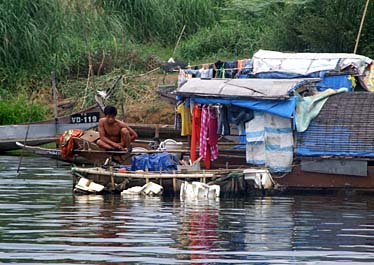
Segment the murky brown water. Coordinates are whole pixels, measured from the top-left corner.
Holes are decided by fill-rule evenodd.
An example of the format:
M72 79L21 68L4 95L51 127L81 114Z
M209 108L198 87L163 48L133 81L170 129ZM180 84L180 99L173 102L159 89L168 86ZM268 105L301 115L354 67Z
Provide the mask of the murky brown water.
M182 202L177 198L122 198L118 196L73 196L69 167L44 158L27 158L23 160L22 175L17 177L18 157L0 156L0 261L4 263L51 264L187 264L347 264L374 263L374 196L352 196L314 195L262 197L252 197L201 202Z

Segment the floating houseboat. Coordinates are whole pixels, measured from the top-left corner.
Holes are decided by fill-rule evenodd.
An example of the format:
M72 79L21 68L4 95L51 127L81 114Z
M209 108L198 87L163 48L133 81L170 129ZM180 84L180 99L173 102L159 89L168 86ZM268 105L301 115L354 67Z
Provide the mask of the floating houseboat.
M152 172L147 168L130 168L124 173L99 169L73 168L74 177L96 177L95 181L110 182L109 189L115 190L117 179L126 180L128 187L133 180L146 182L150 179L165 183L167 178L174 192L178 192L178 183L196 178L211 184L218 184L223 180L230 184L220 192L244 191L255 188L262 190L269 189L281 190L306 189L330 190L351 189L368 191L374 189L374 121L371 114L374 109L373 61L369 58L354 54L292 54L260 50L251 59L194 69L181 69L177 94L177 114L180 118L180 134L188 139L189 153L179 159L189 162L184 172L177 163L176 167L167 172L162 167ZM220 142L231 142L231 148L220 149ZM197 163L201 166L199 170L188 168Z

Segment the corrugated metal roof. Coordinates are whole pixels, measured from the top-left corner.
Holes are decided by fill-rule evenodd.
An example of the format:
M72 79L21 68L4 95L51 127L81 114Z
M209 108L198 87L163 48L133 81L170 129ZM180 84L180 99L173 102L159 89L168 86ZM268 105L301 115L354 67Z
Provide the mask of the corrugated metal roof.
M351 93L344 93L331 96L325 104L318 116L313 120L306 131L302 133L298 133L297 142L297 154L306 156L319 155L354 156L365 157L374 157L374 94L365 92L355 92Z
M289 92L299 85L303 82L303 84L307 82L315 82L321 79L310 78L298 79L208 79L192 78L185 83L184 85L177 89L177 93L181 95L193 95L200 96L219 97L264 98L274 99L285 98L289 98Z

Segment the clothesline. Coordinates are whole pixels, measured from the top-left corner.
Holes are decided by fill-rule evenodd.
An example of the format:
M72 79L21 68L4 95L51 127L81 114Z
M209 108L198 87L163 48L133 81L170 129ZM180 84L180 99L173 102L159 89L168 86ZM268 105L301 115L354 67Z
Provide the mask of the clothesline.
M212 69L217 70L236 70L249 69L249 67L243 66L245 67L237 68L211 68L205 69L203 70L208 70ZM177 72L181 70L192 70L196 71L201 69L194 69L186 68L188 69L183 69L175 70L173 71Z
M190 65L189 63L187 67L194 67L198 66L211 65L215 65L215 63L199 63L201 64ZM237 61L249 60L248 61L251 59L240 59L242 60L235 60ZM226 62L221 62L224 63Z

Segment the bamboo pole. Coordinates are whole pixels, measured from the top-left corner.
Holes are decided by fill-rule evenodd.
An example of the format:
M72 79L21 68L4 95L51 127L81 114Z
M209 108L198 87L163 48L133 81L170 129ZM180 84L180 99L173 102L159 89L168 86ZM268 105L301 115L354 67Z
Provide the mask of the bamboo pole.
M103 170L89 169L79 168L73 167L72 170L73 175L75 172L80 173L85 173L89 174L106 176L127 177L144 179L149 178L156 178L165 179L170 178L168 179L175 178L196 178L209 177L213 177L216 175L212 173L165 173L161 174L157 173L148 173L144 172L134 173L124 173L110 172Z
M173 51L172 58L174 58L176 51L179 45L179 43L181 39L183 34L186 27L186 25L184 25L181 31L176 44Z
M354 50L354 54L356 54L357 50L360 37L362 29L366 15L366 14L370 0L367 0L365 6L362 17L359 29L356 40Z
M29 116L29 121L27 127L27 129L25 135L24 141L24 145L26 145L26 142L27 140L30 127L31 120L32 118L32 114L33 102L32 100L31 104ZM21 175L20 174L20 170L23 158L24 150L23 148L22 148L20 157L17 170L17 176Z

